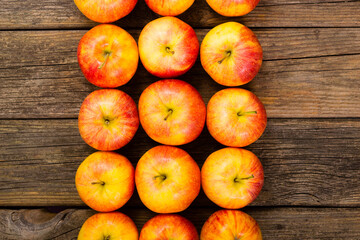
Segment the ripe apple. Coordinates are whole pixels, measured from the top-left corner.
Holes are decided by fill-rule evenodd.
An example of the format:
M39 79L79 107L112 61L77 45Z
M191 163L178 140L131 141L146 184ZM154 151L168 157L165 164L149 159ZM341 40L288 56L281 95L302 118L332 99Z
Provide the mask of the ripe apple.
M147 222L146 222L141 231L139 240L156 240L161 239L182 240L198 240L199 236L195 227L190 221L183 217L175 214L162 214L154 217Z
M78 118L78 125L81 136L88 145L98 150L109 151L115 150L120 148L127 144L134 137L139 125L139 120L136 105L130 96L122 91L114 89L101 89L93 92L87 96L81 106Z
M189 70L194 64L197 58L199 50L199 43L194 30L189 25L175 17L163 17L152 21L145 26L140 35L138 40L140 58L145 68L152 74L161 78L170 78L180 76Z
M138 231L133 221L127 216L119 212L114 212L110 213L98 213L87 219L80 230L77 240L110 240L115 239L138 240Z
M139 196L144 205L151 210L158 213L171 213L183 211L192 203L199 193L200 189L200 170L197 164L188 153L181 149L170 146L157 146L147 151L138 162L135 172L135 182Z
M245 26L236 22L226 22L228 23L221 24L209 31L204 38L201 45L200 54L201 63L206 72L218 83L227 86L238 86L249 82L255 77L261 67L263 55L261 45L253 32Z
M134 8L138 0L105 0L107 1L101 0L74 0L75 3L79 10L88 18L94 21L102 23L108 23L116 21L124 17L130 13Z
M245 213L237 210L219 210L211 215L207 220L203 226L201 232L200 239L203 240L241 240L262 240L262 235L258 224L252 217Z
M160 143L170 145L180 145L188 143L196 139L202 131L205 124L206 114L206 106L199 92L192 86L184 81L172 79L158 81L152 84L144 90L139 99L139 115L141 124L148 135L154 140Z
M238 88L228 88L230 89L225 89L218 92L212 96L208 103L207 110L207 126L210 133L217 141L224 145L234 147L244 147L256 141L262 134L266 128L267 118L265 108L259 99L250 91Z
M146 4L148 5L151 10L160 15L165 16L175 16L180 14L184 12L193 4L195 0L145 0Z
M256 7L260 0L206 0L210 7L215 11L221 15L225 16L230 17L242 16L249 13L250 12Z
M139 56L136 42L132 36L123 29L117 26L109 24L102 24L93 28L85 34L79 42L77 54L79 65L86 79L93 84L99 87L106 88L114 88L126 84L134 75L137 69Z
M95 152L86 158L80 165L76 173L75 182L78 193L83 202L93 209L100 212L108 212L113 211L123 206L132 196L134 189L134 168L127 158L119 154L112 152Z
M259 194L262 188L264 181L264 177L263 168L258 158L251 152L247 150L239 148L224 148L213 153L207 158L201 170L201 179L202 187L207 197L214 203L223 208L236 209L244 207L253 201Z

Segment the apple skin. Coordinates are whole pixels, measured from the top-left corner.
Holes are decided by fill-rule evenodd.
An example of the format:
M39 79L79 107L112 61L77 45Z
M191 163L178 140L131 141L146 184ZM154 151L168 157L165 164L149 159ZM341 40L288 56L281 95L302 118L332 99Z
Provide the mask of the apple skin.
M78 118L78 124L80 135L86 143L97 150L110 151L118 149L128 144L135 134L139 126L139 119L136 105L132 98L124 92L116 89L101 89L90 93L85 99L81 106Z
M170 146L157 146L147 151L138 162L135 172L135 181L137 190L140 198L144 205L151 210L158 213L173 213L182 211L189 207L189 206L198 195L200 190L200 170L197 164L188 153L181 149Z
M200 50L200 57L201 63L206 72L218 83L225 86L237 86L245 84L251 81L257 74L262 64L263 53L261 45L253 32L245 26L236 22L229 22L218 25L207 33L202 42Z
M206 106L199 92L192 86L186 82L180 80L170 79L166 79L155 82L146 88L141 95L139 101L139 115L140 121L146 133L154 140L160 143L168 145L180 145L188 143L196 139L201 133L205 125L206 113Z
M93 209L100 212L110 212L118 209L124 205L132 196L134 189L134 168L127 158L119 154L112 152L95 152L86 158L80 165L76 173L75 182L78 193L83 202Z
M145 0L146 3L151 10L160 15L165 16L176 16L186 11L193 4L195 0Z
M247 14L253 10L258 4L260 0L206 0L210 7L219 14L224 16L231 17L242 16Z
M261 231L257 222L252 217L245 213L237 210L219 210L211 215L207 220L203 226L201 232L200 236L200 240L232 240L236 239L247 240L262 240L262 236Z
M207 197L214 203L223 208L232 209L236 209L244 207L253 201L259 194L263 186L264 180L264 174L262 165L256 155L247 150L239 148L224 148L213 153L207 158L201 170L201 179L202 187Z
M138 231L133 221L127 216L119 212L114 212L110 213L98 213L94 215L87 219L80 230L77 240L81 240L116 239L138 240Z
M130 13L134 8L138 0L105 0L107 1L99 0L74 0L75 3L79 10L88 18L96 22L104 23L108 23L116 21L124 17Z
M224 145L234 147L244 147L256 141L263 133L266 127L267 121L266 111L264 106L255 94L247 90L238 88L229 88L220 91L213 95L209 101L207 107L207 126L210 133L217 141Z
M194 30L189 25L177 18L173 17L163 17L152 21L145 26L140 35L138 40L140 59L147 71L156 76L162 78L171 78L180 76L189 70L194 64L197 58L199 51L199 42Z
M182 240L198 240L199 236L195 227L190 221L183 217L175 214L162 214L154 217L145 223L141 231L139 240L157 240L161 239Z
M139 57L137 45L133 37L123 29L117 26L109 24L101 24L88 31L81 39L78 46L77 55L79 65L86 79L91 83L99 87L106 88L113 88L121 86L127 83L134 75L137 69Z

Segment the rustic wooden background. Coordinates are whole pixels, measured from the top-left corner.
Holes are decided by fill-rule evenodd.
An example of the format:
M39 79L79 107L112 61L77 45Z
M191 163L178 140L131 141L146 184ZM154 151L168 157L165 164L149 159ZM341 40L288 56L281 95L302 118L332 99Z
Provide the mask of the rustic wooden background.
M247 16L236 18L226 18L217 14L209 8L204 0L196 0L195 4L186 12L178 17L195 27L200 41L213 26L228 21L238 21L248 26L257 34L264 51L264 62L259 74L253 81L243 87L254 92L265 104L269 119L266 131L262 138L247 148L253 151L263 163L265 174L265 185L259 197L249 206L243 209L258 221L265 239L360 239L360 4L360 0L262 0L257 8ZM86 31L97 24L85 18L77 9L72 0L1 0L0 19L0 239L75 239L82 224L94 211L88 209L78 197L74 183L74 175L79 164L90 154L95 151L82 141L77 128L77 114L83 99L96 88L85 80L77 63L76 53L78 41ZM149 21L158 17L145 5L144 0L140 0L135 9L130 15L115 23L127 30L137 39L141 30ZM194 85L200 91L206 103L216 91L224 88L211 80L198 62L189 72L180 78ZM200 166L210 153L223 147L213 140L206 129L198 140L181 147L190 153ZM199 231L206 218L218 208L201 193L189 209L181 214L193 222ZM128 157L134 165L144 152L156 145L140 127L132 143L118 151ZM158 79L146 72L141 63L136 74L129 84L120 88L131 95L137 103L140 94L148 85ZM136 193L121 211L129 215L140 229L145 222L154 215L141 204L138 196Z

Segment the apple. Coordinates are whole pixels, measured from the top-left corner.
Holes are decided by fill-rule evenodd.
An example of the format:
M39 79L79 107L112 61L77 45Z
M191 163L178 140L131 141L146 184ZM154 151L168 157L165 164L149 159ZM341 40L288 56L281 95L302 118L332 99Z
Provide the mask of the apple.
M244 147L256 141L263 133L266 127L267 121L266 111L265 108L259 99L251 92L247 90L238 88L228 88L220 91L214 94L208 102L207 111L207 126L210 133L217 141L224 145L234 147Z
M247 150L239 148L224 148L213 153L207 158L202 167L201 172L201 181L204 192L211 201L223 208L236 209L244 207L253 201L259 194L262 188L264 181L264 174L262 165L256 155Z
M200 170L197 164L188 153L181 149L170 146L157 146L147 151L138 162L135 172L135 181L137 190L140 198L144 205L151 210L158 213L173 213L185 210L193 201L198 196L200 189Z
M77 240L111 240L115 239L138 240L138 231L133 221L127 216L119 212L114 212L110 213L99 213L92 216L85 221L81 228Z
M207 33L202 42L200 50L200 55L201 63L206 72L219 84L227 86L237 86L245 84L251 81L256 75L261 67L263 55L262 49L260 44L254 33L248 27L236 22L229 22L218 25Z
M86 79L91 83L99 87L106 88L114 88L126 84L134 75L137 69L139 56L136 42L132 36L123 29L117 26L109 24L103 24L95 27L88 31L81 39L78 46L77 55L79 65Z
M189 25L177 18L173 17L162 17L148 23L141 32L138 41L140 58L145 68L152 74L161 78L171 78L179 76L188 71L194 64L197 58L199 50L199 43L194 30Z
M261 231L257 222L252 217L245 213L237 210L219 210L211 215L207 220L203 226L201 232L200 239L203 240L241 240L262 240L262 236Z
M108 23L116 21L124 17L130 13L134 8L138 0L105 0L107 1L101 0L74 0L75 3L79 10L88 18L94 21L102 23Z
M141 231L139 240L156 240L161 239L182 240L198 240L199 236L195 227L190 221L183 217L175 214L162 214L154 217L146 222Z
M165 16L175 16L180 14L184 12L193 4L195 0L145 0L146 4L148 5L151 10L160 15Z
M154 140L160 143L168 145L180 145L188 143L196 139L200 134L204 128L206 116L206 106L199 92L192 86L184 81L172 79L167 79L155 82L146 88L141 95L139 101L139 115L140 121L146 133Z
M138 129L139 123L137 108L135 103L129 95L122 91L114 89L101 89L90 93L85 99L81 106L78 118L78 125L81 136L86 143L97 150L110 151L118 149L127 144L133 137Z
M224 16L231 17L242 16L247 14L253 10L256 7L260 0L206 0L210 7L219 14Z
M116 210L123 206L132 196L134 189L134 168L127 158L119 154L112 152L95 152L86 158L80 165L76 173L75 182L78 193L83 202L93 209L100 212L108 212Z

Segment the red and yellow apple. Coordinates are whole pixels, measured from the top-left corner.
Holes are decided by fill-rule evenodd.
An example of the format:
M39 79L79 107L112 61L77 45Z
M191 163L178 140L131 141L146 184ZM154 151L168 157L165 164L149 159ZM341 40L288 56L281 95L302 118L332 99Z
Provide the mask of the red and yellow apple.
M176 16L184 12L193 4L195 0L145 0L146 4L148 5L151 10L160 15L165 16Z
M140 58L145 68L152 74L161 78L171 78L179 76L188 71L194 64L197 58L199 50L199 43L194 30L189 25L177 18L173 17L163 17L152 21L145 26L140 35L138 41Z
M133 221L127 216L119 212L114 212L110 213L99 213L94 215L87 219L80 230L77 240L116 240L138 240L138 231Z
M138 0L105 0L107 1L101 0L74 0L75 3L79 10L88 18L94 21L102 23L108 23L116 21L124 17L130 13L134 8Z
M93 84L99 87L106 88L114 88L126 84L134 75L137 69L139 56L136 42L132 36L123 29L117 26L109 24L102 24L93 28L85 34L79 42L77 54L79 65L86 79Z
M248 27L236 22L229 22L218 25L207 33L202 42L200 50L200 55L201 63L206 72L219 84L227 86L237 86L245 84L251 81L257 74L262 64L263 52L260 44L254 33Z
M83 202L93 209L100 212L108 212L116 210L123 206L132 196L134 189L134 168L127 158L119 154L112 152L95 152L86 158L80 165L76 173L75 182L78 193Z
M245 213L237 210L219 210L211 215L207 220L203 226L201 232L200 239L203 240L241 240L262 240L262 236L261 231L257 222L252 217Z
M190 221L183 217L175 214L162 214L154 217L145 223L141 231L139 240L157 240L161 239L182 240L198 240L199 236L195 227Z
M197 164L188 153L181 149L170 146L157 146L147 151L138 162L135 172L135 181L137 190L140 198L144 205L151 210L158 213L171 213L183 211L189 206L198 195L200 190L200 170Z
M202 167L201 172L201 179L202 187L207 197L214 203L223 208L236 209L244 207L253 201L259 194L262 188L264 181L264 174L262 165L256 155L247 150L239 148L224 148L213 153L207 158Z
M242 16L247 14L253 10L258 4L260 0L206 0L210 7L215 11L221 15L225 16L230 17Z
M206 114L206 106L199 92L192 86L184 81L172 79L158 81L152 84L145 89L141 95L139 101L139 115L141 124L148 135L154 140L160 143L168 145L180 145L188 143L196 139L202 131L205 124Z
M81 136L88 145L98 150L109 151L115 150L120 148L127 144L133 137L138 129L139 123L137 108L135 103L129 95L122 91L114 89L101 89L93 92L87 96L81 106L78 118L78 125Z
M267 119L265 108L259 99L251 92L247 90L238 88L228 88L220 91L213 95L209 101L207 107L207 126L210 133L217 141L224 145L234 147L244 147L256 141L263 133L266 127Z

